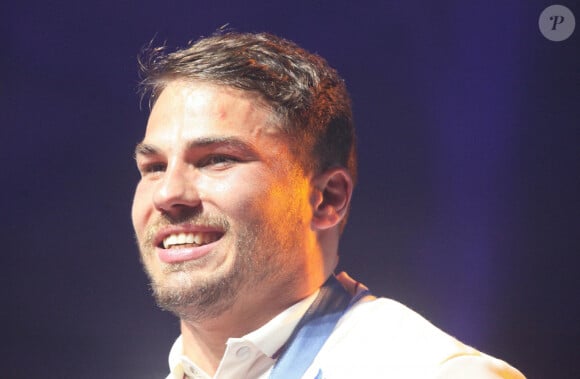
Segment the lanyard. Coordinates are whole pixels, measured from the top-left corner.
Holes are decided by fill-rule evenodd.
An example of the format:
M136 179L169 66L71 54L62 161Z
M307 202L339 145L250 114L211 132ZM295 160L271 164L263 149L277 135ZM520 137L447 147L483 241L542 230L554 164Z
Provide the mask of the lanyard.
M318 295L298 324L289 338L284 350L274 366L270 375L269 379L286 379L301 378L312 363L321 348L332 332L338 321L348 308L370 292L364 291L352 297L342 286L332 274L322 287ZM320 371L316 378L322 377Z

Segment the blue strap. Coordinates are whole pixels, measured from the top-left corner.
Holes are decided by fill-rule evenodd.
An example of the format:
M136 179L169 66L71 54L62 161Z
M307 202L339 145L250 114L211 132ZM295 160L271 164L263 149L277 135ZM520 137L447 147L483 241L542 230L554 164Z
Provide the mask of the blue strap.
M333 274L321 288L319 294L300 321L287 342L283 351L272 370L269 379L286 379L301 378L312 363L321 348L332 332L339 319L350 306L366 295L368 291L357 294L354 298L343 288ZM315 378L323 378L320 370Z

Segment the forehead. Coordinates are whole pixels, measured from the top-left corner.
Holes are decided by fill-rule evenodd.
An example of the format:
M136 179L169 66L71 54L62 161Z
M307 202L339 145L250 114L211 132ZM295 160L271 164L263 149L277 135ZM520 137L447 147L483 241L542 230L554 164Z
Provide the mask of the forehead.
M256 137L264 135L277 136L282 135L282 129L276 117L257 94L228 87L196 82L182 81L170 81L161 92L151 111L146 130L146 138L175 138L188 139L210 134L220 135L224 134L243 135Z

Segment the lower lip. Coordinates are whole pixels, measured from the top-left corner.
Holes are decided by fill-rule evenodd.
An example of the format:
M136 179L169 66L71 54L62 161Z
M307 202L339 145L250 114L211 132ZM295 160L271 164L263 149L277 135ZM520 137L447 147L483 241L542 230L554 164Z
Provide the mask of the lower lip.
M211 243L197 247L177 248L166 249L162 248L156 248L157 255L162 262L167 263L177 263L189 261L199 259L209 254L218 242L216 241Z

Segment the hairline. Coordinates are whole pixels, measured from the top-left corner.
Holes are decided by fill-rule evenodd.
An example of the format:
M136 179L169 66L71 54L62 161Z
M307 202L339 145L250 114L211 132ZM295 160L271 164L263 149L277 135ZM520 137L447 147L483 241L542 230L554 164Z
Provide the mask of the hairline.
M279 131L285 140L291 153L305 172L312 171L311 168L303 159L316 159L312 151L307 154L307 157L302 157L298 145L300 142L297 138L297 133L292 129L299 126L289 125L292 121L286 116L276 111L275 107L267 100L263 94L256 90L249 90L241 88L215 80L190 77L173 73L170 73L160 76L151 81L147 85L149 96L149 111L151 112L162 92L170 85L174 83L188 85L204 85L216 88L230 90L248 97L252 99L252 106L267 112L268 116L266 121L268 127L272 127ZM142 97L146 96L145 92Z
M286 133L291 133L291 129L288 118L276 111L275 107L265 99L264 95L258 91L238 88L234 86L214 80L189 77L185 75L168 74L155 79L147 84L149 95L149 111L152 111L154 106L162 92L171 84L176 83L182 83L186 85L202 85L229 90L246 95L251 98L253 98L252 105L259 109L265 110L269 116L267 121L269 125L277 128ZM142 99L148 94L144 93Z

